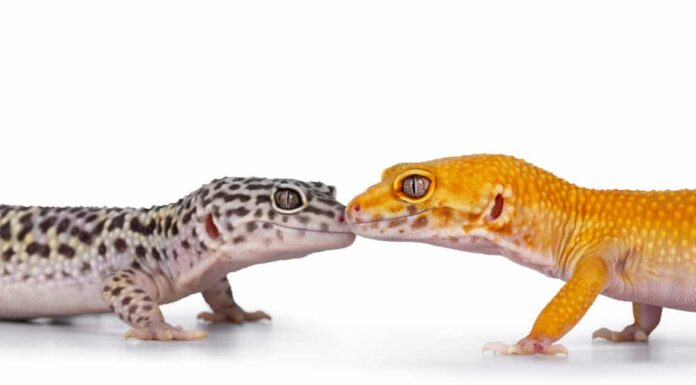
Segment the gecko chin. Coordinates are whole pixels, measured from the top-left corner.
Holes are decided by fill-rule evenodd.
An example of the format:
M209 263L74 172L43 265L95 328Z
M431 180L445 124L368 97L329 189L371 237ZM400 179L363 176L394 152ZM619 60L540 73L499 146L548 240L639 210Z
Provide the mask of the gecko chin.
M299 258L316 252L344 248L349 246L354 242L356 235L348 230L347 226L343 229L333 229L329 230L317 228L292 226L264 221L252 221L246 223L247 232L246 236L237 236L231 239L226 239L219 252L224 260L240 264L240 268L249 265L279 260Z

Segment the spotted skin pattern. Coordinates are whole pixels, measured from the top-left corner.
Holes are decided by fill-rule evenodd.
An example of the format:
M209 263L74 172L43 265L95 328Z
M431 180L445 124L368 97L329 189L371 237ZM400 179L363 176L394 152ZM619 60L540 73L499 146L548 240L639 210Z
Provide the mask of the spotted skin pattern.
M488 343L483 350L504 354L568 354L564 346L554 344L579 321L599 294L633 303L635 323L618 332L603 328L596 331L592 337L617 341L645 341L658 324L663 307L696 311L696 199L696 190L666 191L650 191L597 190L578 187L524 161L505 155L473 155L422 162L398 164L384 171L382 181L355 198L348 206L347 217L352 229L359 235L383 240L420 242L478 253L502 255L516 262L567 283L540 313L529 335L516 344ZM414 179L414 175L427 178L429 185L421 196L410 196Z
M344 219L345 207L335 200L335 188L319 182L306 182L288 179L226 178L213 181L173 204L145 209L115 208L68 208L0 206L0 319L25 319L93 313L113 312L133 329L127 333L127 337L150 340L184 340L205 338L204 332L183 330L165 323L159 306L202 291L213 312L200 314L200 318L214 322L244 322L271 318L263 312L245 312L234 301L226 274L255 264L300 257L315 252L349 246L355 238ZM279 190L290 191L300 206L291 212L278 207L276 194Z

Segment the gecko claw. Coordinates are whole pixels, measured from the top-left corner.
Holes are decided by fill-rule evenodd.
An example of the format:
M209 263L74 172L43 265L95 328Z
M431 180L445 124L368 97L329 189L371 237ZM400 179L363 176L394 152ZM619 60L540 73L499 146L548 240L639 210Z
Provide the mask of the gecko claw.
M250 312L245 311L239 307L223 310L225 311L207 312L203 312L199 314L197 318L212 323L221 323L228 322L236 324L241 324L247 322L255 322L263 320L271 321L272 319L270 315L262 311Z

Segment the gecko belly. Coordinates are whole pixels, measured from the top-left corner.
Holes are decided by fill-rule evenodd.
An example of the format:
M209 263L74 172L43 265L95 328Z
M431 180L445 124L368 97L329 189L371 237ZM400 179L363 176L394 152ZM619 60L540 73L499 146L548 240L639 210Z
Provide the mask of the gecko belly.
M64 281L60 282L51 282L37 283L32 285L16 284L3 285L0 289L0 319L22 319L43 317L66 316L80 314L99 313L110 312L109 308L101 296L101 284L97 282L89 283L74 281Z

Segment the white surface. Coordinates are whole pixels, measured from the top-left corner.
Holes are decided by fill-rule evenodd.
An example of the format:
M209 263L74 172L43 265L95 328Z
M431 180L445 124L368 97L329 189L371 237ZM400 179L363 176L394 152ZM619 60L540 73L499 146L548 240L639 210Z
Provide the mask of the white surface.
M343 202L378 180L381 169L396 162L479 152L509 153L522 157L585 186L641 189L696 187L694 140L696 91L696 10L691 2L602 1L570 2L255 1L249 2L110 1L0 2L0 202L17 204L142 206L173 201L216 176L257 175L320 179L337 185ZM123 342L120 336L125 327L110 316L74 318L66 325L0 324L0 362L4 382L63 379L128 383L142 379L169 382L380 383L462 382L472 379L512 382L583 382L693 380L696 375L696 315L668 310L650 345L591 344L589 335L601 326L621 327L630 320L630 305L601 298L577 327L562 341L572 352L568 359L481 357L480 346L491 339L512 342L525 335L539 311L562 284L501 259L412 244L390 244L360 239L349 249L253 268L231 275L237 299L249 309L263 308L276 317L272 324L212 327L208 342L172 344ZM164 308L168 320L195 328L195 315L206 308L198 295Z

